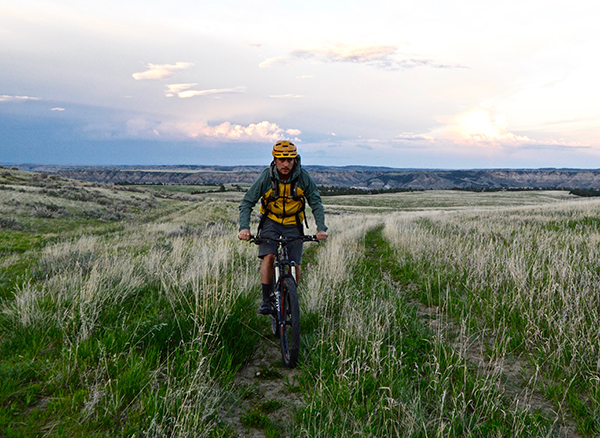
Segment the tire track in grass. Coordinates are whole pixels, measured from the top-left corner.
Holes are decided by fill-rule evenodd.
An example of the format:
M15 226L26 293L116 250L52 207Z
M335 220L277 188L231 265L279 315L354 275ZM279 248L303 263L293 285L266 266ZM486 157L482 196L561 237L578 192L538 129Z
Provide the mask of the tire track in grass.
M301 372L298 368L290 369L283 366L278 338L270 333L270 323L265 316L265 323L259 335L260 339L255 353L251 359L239 370L234 378L232 398L227 405L222 407L218 416L229 425L233 436L242 437L268 437L272 438L288 436L293 422L294 410L302 404L302 396L297 385L297 380Z
M297 377L301 372L297 369L288 369L283 366L277 340L274 338L261 340L255 356L235 375L234 386L239 398L236 403L230 406L228 412L224 413L223 417L233 428L238 437L278 437L289 436L290 428L293 422L293 414L295 409L302 404L302 398L297 386Z
M290 369L283 365L278 336L272 335L269 317L259 316L263 322L255 354L235 375L233 385L233 397L228 405L220 410L219 417L229 425L233 436L260 438L265 437L272 438L292 436L296 427L294 416L303 403L302 389L299 385L299 379L302 374L302 360L306 343L301 339L301 357L297 368ZM315 256L319 249L319 245L310 245L304 249L303 262L303 278L310 274L310 265L315 262ZM308 336L314 324L314 315L301 314L301 336ZM256 287L256 310L260 303L260 289ZM302 299L303 281L298 288L301 301Z
M403 356L399 364L404 369L400 371L387 368L391 373L370 376L367 368L357 370L348 355L342 360L336 351L339 337L331 337L346 314L320 315L303 315L303 342L300 369L283 368L277 339L271 336L266 318L255 356L236 374L232 399L218 414L230 426L232 436L249 437L322 436L346 436L350 434L368 436L428 436L439 432L446 436L511 436L511 422L518 418L514 413L503 419L502 408L489 412L493 418L487 419L476 412L481 406L475 405L474 412L466 412L465 425L446 419L454 414L440 398L451 404L455 395L440 394L429 387L440 376L432 374L431 357L441 354L441 373L446 379L470 382L467 389L460 387L458 391L466 391L467 409L479 392L486 389L488 380L499 383L502 387L490 387L490 391L499 391L511 397L511 382L517 386L518 364L509 369L503 364L485 362L481 345L461 332L460 326L449 320L439 308L429 307L410 299L406 289L419 286L406 281L395 262L393 250L385 240L380 227L368 232L365 238L365 255L354 269L355 282L361 282L363 290L345 291L341 298L348 305L356 307L358 317L362 308L369 309L371 300L398 302L399 314L391 321L403 327L392 327L391 338L398 329L404 333L382 351L393 355L396 347ZM551 428L551 421L539 419L532 412L521 435L579 437L576 431L568 425L554 428L549 435L540 432L546 427ZM359 371L364 379L352 380L351 373ZM458 367L457 357L463 357L468 365ZM540 412L553 413L541 407ZM418 421L411 425L411 416ZM366 317L375 320L376 314Z
M529 436L546 436L552 424L544 419L502 410L505 406L492 388L492 396L481 395L490 387L490 382L477 380L474 375L453 351L434 337L428 326L422 323L415 307L398 293L390 277L388 264L393 260L384 253L390 249L383 240L380 226L356 237L361 241L360 258L346 267L351 277L335 290L326 291L327 297L320 307L314 329L309 337L299 382L303 392L304 403L296 414L298 436L324 437L341 436L455 436L522 436L514 425L516 420L528 425ZM484 407L486 402L496 403L493 409Z
M561 409L534 388L539 375L520 358L509 358L505 357L491 358L485 353L487 345L494 343L494 339L482 332L476 335L469 334L467 328L455 321L444 312L440 305L426 304L411 298L411 291L423 286L411 281L411 267L400 266L395 262L394 251L383 236L382 227L373 235L371 250L373 255L380 258L382 266L382 272L395 282L400 294L404 295L408 304L414 306L422 323L430 328L436 337L447 340L450 347L465 359L476 375L485 378L492 378L497 380L498 389L516 404L532 412L540 412L546 417L554 420L555 435L564 438L584 438L577 430L575 423L561 413Z
M286 437L292 435L295 428L294 414L303 402L303 397L298 383L298 379L302 372L300 363L297 368L287 368L283 364L279 342L279 338L271 333L271 326L270 319L265 316L258 316L263 322L260 332L256 333L259 338L255 354L250 359L235 375L233 385L233 396L228 405L223 407L219 413L219 417L229 425L233 436L259 438L265 437L270 438ZM256 294L257 299L255 308L258 309L260 302L260 292L257 287Z
M225 424L230 436L260 438L265 437L272 438L292 436L295 428L294 414L304 401L297 379L301 374L301 363L294 369L286 368L283 364L278 336L272 334L270 318L257 314L256 318L260 320L259 330L247 326L246 328L253 331L258 340L254 354L248 360L237 372L233 379L232 386L228 392L226 402L220 408L218 414L220 420ZM304 275L310 270L309 266L317 250L316 246L304 249ZM261 299L260 287L258 283L249 294L256 297L253 312L257 312ZM301 315L301 333L304 334L304 315ZM299 288L302 295L302 282Z

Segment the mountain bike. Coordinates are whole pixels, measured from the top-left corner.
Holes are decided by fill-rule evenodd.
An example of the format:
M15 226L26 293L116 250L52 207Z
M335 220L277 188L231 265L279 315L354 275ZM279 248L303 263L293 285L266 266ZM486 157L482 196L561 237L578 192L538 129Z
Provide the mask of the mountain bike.
M296 278L296 262L289 259L287 246L291 243L300 240L304 242L317 241L316 235L304 235L290 238L282 237L275 239L257 236L251 236L250 241L258 245L262 243L272 242L277 244L277 251L274 263L274 272L272 293L270 301L271 307L271 328L273 335L278 336L284 365L291 368L295 366L299 357L300 334L300 314Z

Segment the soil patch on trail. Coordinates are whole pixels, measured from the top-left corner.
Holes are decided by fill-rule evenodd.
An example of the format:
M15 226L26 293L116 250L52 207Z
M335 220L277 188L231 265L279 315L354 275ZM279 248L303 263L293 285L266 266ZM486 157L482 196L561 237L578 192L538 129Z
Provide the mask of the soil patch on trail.
M228 405L223 407L220 413L220 418L227 423L238 437L289 437L294 421L294 414L297 408L301 406L303 402L297 379L301 372L297 369L289 369L283 365L278 339L274 336L263 338L256 353L250 362L240 369L234 380L234 386L239 398Z

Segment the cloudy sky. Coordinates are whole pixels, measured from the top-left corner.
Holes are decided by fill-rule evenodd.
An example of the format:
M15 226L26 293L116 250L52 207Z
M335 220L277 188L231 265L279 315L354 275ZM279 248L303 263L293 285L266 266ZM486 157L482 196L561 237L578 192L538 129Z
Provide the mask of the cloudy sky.
M591 1L519 0L494 1L480 0L301 0L9 0L0 0L0 163L115 164L261 164L269 162L271 145L281 137L296 141L305 164L338 165L362 164L406 168L524 168L557 167L600 168L600 25L600 3Z

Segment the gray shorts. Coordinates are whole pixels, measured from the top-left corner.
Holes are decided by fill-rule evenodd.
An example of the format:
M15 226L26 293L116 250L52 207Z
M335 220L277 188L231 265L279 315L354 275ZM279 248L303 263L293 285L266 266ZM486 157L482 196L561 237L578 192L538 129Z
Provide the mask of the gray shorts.
M275 238L284 237L295 237L300 236L303 234L297 225L282 225L268 218L265 218L262 228L259 233L259 237ZM300 240L287 245L289 259L297 264L301 264L302 262L303 242ZM265 255L272 254L276 254L277 250L277 244L268 242L270 243L260 244L258 250L258 257L262 259Z

